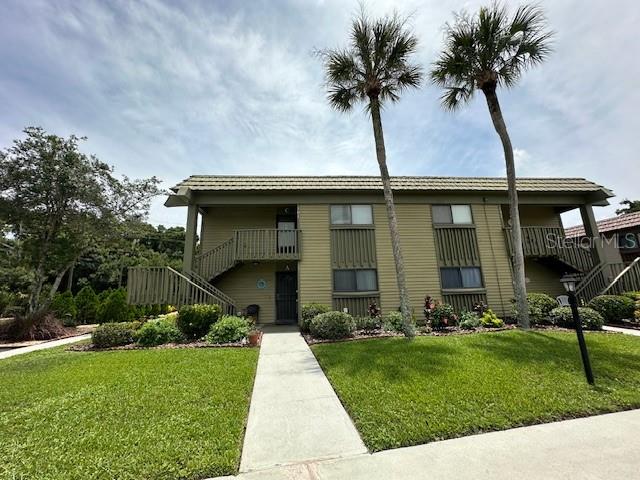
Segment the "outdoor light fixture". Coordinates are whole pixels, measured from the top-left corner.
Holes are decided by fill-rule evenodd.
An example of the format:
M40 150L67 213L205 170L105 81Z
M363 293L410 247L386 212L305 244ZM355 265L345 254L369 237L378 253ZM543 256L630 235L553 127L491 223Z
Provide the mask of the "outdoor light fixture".
M586 377L589 384L594 385L594 379L587 349L583 334L581 317L580 319L577 303L576 292L576 286L578 278L576 275L566 274L560 280L568 294L570 306L580 350Z

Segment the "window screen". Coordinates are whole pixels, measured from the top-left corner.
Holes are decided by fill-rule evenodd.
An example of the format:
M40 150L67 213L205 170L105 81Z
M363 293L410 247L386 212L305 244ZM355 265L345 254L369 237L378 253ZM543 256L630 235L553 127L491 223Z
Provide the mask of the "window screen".
M470 205L451 205L452 220L454 224L469 224L473 223L472 218Z
M446 268L441 268L441 283L443 289L476 288L483 288L481 269L478 267L448 267Z
M331 224L338 225L351 223L350 206L348 205L331 205Z
M373 291L377 290L377 285L376 270L356 270L356 287L357 291Z
M373 224L372 209L371 205L351 205L351 212L352 224L365 225L369 225Z
M370 269L364 269L362 270L334 270L334 291L345 292L368 291L375 291L378 289L377 282L377 277L376 270Z
M452 215L450 206L446 205L435 205L432 207L433 219L433 223L438 224L452 224Z

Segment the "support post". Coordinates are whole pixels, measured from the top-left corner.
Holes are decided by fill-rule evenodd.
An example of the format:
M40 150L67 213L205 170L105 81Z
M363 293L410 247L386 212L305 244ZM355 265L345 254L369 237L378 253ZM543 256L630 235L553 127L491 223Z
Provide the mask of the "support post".
M597 265L603 262L605 258L603 243L599 233L596 221L594 216L593 209L591 204L585 204L580 206L580 211L585 232L586 237L590 238L591 249L592 255L594 259L594 263Z
M183 272L188 273L192 272L195 253L198 207L194 204L189 204L188 206L186 227L185 242L183 258Z

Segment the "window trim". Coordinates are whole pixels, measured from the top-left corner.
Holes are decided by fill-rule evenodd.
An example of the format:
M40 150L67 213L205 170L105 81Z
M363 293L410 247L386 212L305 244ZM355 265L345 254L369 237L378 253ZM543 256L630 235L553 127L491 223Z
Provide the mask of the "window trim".
M445 204L440 203L436 204L432 204L431 209L432 223L435 228L475 228L475 221L473 213L473 209L471 204L464 204L460 203L450 204ZM463 205L468 207L471 218L471 223L453 223L453 215L451 207L454 206L463 206ZM452 223L445 223L435 222L434 219L433 207L437 207L448 207L451 215Z
M330 228L335 229L349 229L360 228L364 229L371 228L375 228L375 224L373 204L367 203L333 203L329 205L329 222ZM352 206L369 206L371 213L371 219L372 223L366 224L356 224L352 223L353 221ZM340 224L334 224L332 221L332 208L335 206L348 206L349 208L350 223Z

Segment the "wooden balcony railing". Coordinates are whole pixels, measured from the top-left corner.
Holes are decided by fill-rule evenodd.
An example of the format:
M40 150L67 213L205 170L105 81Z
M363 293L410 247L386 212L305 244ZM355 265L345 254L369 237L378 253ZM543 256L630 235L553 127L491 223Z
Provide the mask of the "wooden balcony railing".
M299 259L299 230L269 229L246 229L234 231L235 253L235 260L240 261L281 260L294 260Z
M564 230L559 227L533 227L521 227L523 249L525 257L556 257L582 272L589 272L594 266L593 256L591 250L584 247L579 244L577 239L569 239L565 238ZM513 253L511 233L511 228L504 228L505 238L510 254Z

